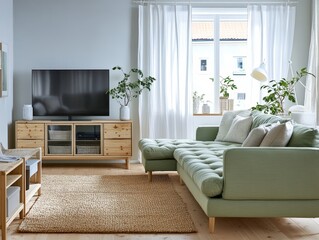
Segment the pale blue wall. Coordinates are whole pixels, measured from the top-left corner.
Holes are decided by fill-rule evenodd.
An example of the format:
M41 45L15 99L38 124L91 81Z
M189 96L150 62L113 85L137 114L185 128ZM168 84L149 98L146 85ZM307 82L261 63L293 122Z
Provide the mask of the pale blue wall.
M4 97L0 98L0 142L2 142L5 147L8 147L8 142L13 142L13 135L8 133L13 131L12 119L13 111L13 82L12 78L13 64L13 11L12 0L0 0L0 42L5 43L8 47L8 97Z
M117 1L103 0L13 0L14 14L14 80L14 101L14 120L21 119L23 104L31 104L31 69L36 68L110 68L119 65L126 69L136 67L137 59L137 6L132 5L131 0L123 0ZM136 149L138 130L136 104L132 105L132 118L134 122L134 159L138 158ZM115 101L111 101L110 119L119 119L119 105ZM115 72L111 71L111 87L115 86L120 78L116 78Z

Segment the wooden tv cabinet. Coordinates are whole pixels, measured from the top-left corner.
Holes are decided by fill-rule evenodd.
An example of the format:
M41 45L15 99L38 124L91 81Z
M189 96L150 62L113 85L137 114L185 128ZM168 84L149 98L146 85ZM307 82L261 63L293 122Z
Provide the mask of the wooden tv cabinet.
M15 144L16 148L29 148L42 147L42 161L49 160L109 160L124 159L126 164L126 168L129 169L129 161L132 156L132 121L104 120L80 121L45 121L39 120L25 121L21 120L15 122Z

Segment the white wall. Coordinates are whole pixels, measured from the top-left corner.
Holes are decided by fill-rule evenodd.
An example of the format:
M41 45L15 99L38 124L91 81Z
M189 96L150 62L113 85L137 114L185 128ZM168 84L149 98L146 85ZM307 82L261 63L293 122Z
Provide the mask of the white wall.
M6 147L8 147L8 143L12 141L12 134L7 134L13 131L12 119L13 111L13 82L12 78L13 66L13 7L12 0L0 0L0 42L5 43L8 47L8 97L4 97L0 98L0 142Z
M131 0L112 1L106 0L13 0L14 14L14 97L14 120L21 119L23 104L31 104L31 69L36 68L110 68L118 65L128 70L132 67L137 67L137 7L132 5ZM131 112L134 123L133 159L137 159L137 137L138 129L136 104L133 103ZM119 119L119 105L112 99L110 106L110 119ZM110 84L113 88L119 79L120 74L110 70Z

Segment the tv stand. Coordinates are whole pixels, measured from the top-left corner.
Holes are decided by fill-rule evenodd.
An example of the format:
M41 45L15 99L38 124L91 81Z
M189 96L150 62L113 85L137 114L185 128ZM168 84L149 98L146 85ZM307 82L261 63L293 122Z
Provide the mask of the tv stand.
M15 128L16 133L15 148L29 148L42 147L42 161L51 160L58 160L62 161L69 160L111 160L124 159L126 167L129 170L129 161L132 156L132 121L105 120L83 121L55 121L34 120L30 121L15 121Z

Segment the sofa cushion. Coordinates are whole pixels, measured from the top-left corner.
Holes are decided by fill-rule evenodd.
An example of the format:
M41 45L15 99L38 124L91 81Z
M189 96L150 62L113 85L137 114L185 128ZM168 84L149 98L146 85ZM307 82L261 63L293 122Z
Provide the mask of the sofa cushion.
M263 139L267 133L266 127L265 125L261 125L251 130L249 134L245 140L242 145L242 147L259 147Z
M250 116L251 112L250 110L240 110L236 111L233 111L225 112L223 115L219 128L216 138L216 141L224 141L224 139L226 136L232 124L233 120L237 115L245 117L248 116Z
M256 110L253 110L251 116L252 114L253 120L252 127L251 127L252 129L257 127L263 124L272 123L278 123L276 122L282 123L286 122L289 120L280 117L278 116L267 114L264 113Z
M290 139L292 135L293 131L293 126L292 124L289 120L288 122L280 124L275 124L270 126L265 137L263 139L260 145L262 147L282 147L286 146Z
M247 117L244 117L237 115L234 119L230 128L227 134L224 139L224 141L240 143L243 143L250 131L250 130L252 123L253 118L251 116Z
M141 151L144 158L149 160L168 159L174 159L173 154L176 148L182 148L207 148L209 147L222 148L226 146L232 147L234 146L238 146L238 144L234 143L223 142L213 141L200 141L185 139L141 139L138 144L139 148Z
M287 145L289 147L315 147L319 148L319 133L318 129L299 124L294 124L293 129L293 133L291 138Z
M208 197L212 197L217 196L221 194L223 189L223 154L224 150L230 148L226 146L222 148L206 148L202 149L196 148L189 148L185 149L181 148L175 149L174 156L180 166L189 176L193 180L195 184L200 190L200 191Z

